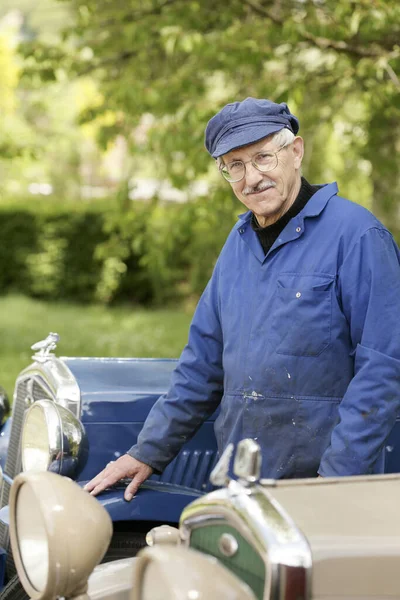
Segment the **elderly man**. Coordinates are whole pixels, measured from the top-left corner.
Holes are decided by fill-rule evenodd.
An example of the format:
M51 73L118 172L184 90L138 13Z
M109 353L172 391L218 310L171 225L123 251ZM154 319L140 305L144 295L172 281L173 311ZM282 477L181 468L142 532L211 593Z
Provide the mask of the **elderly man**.
M248 208L232 230L220 254L211 279L200 300L191 325L188 343L173 375L169 392L153 406L135 446L91 481L86 488L96 494L125 476L133 478L124 495L128 501L153 470L161 472L207 417L220 405L220 411L215 427L219 451L247 436L257 440L263 451L263 477L274 478L353 475L383 472L384 444L394 424L400 401L400 253L389 231L367 210L339 196L336 183L319 186L310 185L301 175L303 140L297 135L299 122L286 105L249 98L224 107L207 125L205 145L238 199Z

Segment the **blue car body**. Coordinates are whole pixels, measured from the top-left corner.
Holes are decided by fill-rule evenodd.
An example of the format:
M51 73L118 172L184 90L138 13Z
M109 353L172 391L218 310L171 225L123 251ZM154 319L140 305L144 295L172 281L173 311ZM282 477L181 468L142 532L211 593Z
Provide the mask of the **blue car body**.
M4 579L4 568L8 545L7 508L11 481L22 470L20 446L26 411L36 402L44 400L53 402L75 413L82 426L85 436L85 450L75 477L78 484L83 485L100 471L109 461L114 460L126 452L134 443L152 405L168 388L171 374L178 361L171 359L58 358L50 353L44 357L34 356L34 362L18 376L15 389L12 415L2 426L0 434L0 462L3 472L2 477L0 523L0 561L3 565L0 574L0 585ZM131 532L134 522L144 522L155 525L167 522L177 524L184 507L205 492L210 491L209 476L217 458L217 450L213 427L215 416L211 416L161 475L154 475L144 484L131 502L126 502L123 497L125 487L123 483L104 492L97 498L106 508L115 524L129 523Z

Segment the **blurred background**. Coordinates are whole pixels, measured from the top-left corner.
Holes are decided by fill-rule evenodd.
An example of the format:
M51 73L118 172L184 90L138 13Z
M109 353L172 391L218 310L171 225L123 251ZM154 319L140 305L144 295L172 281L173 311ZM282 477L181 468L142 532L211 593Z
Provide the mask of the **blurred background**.
M228 0L221 4L207 0L0 0L0 382L11 395L17 373L30 362L30 345L54 330L61 334L60 355L177 357L185 343L192 310L208 279L225 238L242 209L218 174L203 145L204 128L209 118L226 103L252 96L287 102L300 121L300 133L305 140L304 174L312 184L337 180L342 194L374 211L400 241L399 191L400 75L400 3L396 0Z

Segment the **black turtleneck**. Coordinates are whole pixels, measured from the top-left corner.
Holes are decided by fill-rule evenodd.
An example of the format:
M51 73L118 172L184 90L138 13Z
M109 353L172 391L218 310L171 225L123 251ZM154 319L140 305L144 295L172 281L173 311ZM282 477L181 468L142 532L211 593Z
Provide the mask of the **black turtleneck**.
M259 225L254 214L252 214L251 221L251 226L257 235L265 254L269 251L275 241L290 220L294 217L304 208L308 201L312 196L321 186L312 185L308 183L306 179L302 176L301 181L301 186L296 199L287 212L282 215L276 222L264 228Z

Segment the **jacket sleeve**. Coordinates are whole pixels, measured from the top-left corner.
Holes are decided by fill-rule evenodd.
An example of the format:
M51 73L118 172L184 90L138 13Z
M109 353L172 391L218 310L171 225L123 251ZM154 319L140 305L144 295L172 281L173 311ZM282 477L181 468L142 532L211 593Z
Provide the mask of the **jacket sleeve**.
M216 409L221 401L223 386L222 351L222 334L219 315L218 292L218 283L219 263L217 263L212 276L198 304L190 327L188 342L182 353L178 364L172 375L171 384L167 394L159 398L152 408L138 437L137 443L127 453L154 468L157 472L161 472L178 453L187 440L191 438L200 426Z
M340 421L332 432L331 443L323 455L318 473L323 476L336 476L366 474L380 471L376 467L382 459L385 442L394 424L400 405L400 257L398 248L387 230L374 227L365 232L345 258L338 274L338 292L344 314L349 324L349 331L354 358L354 375L339 406Z

